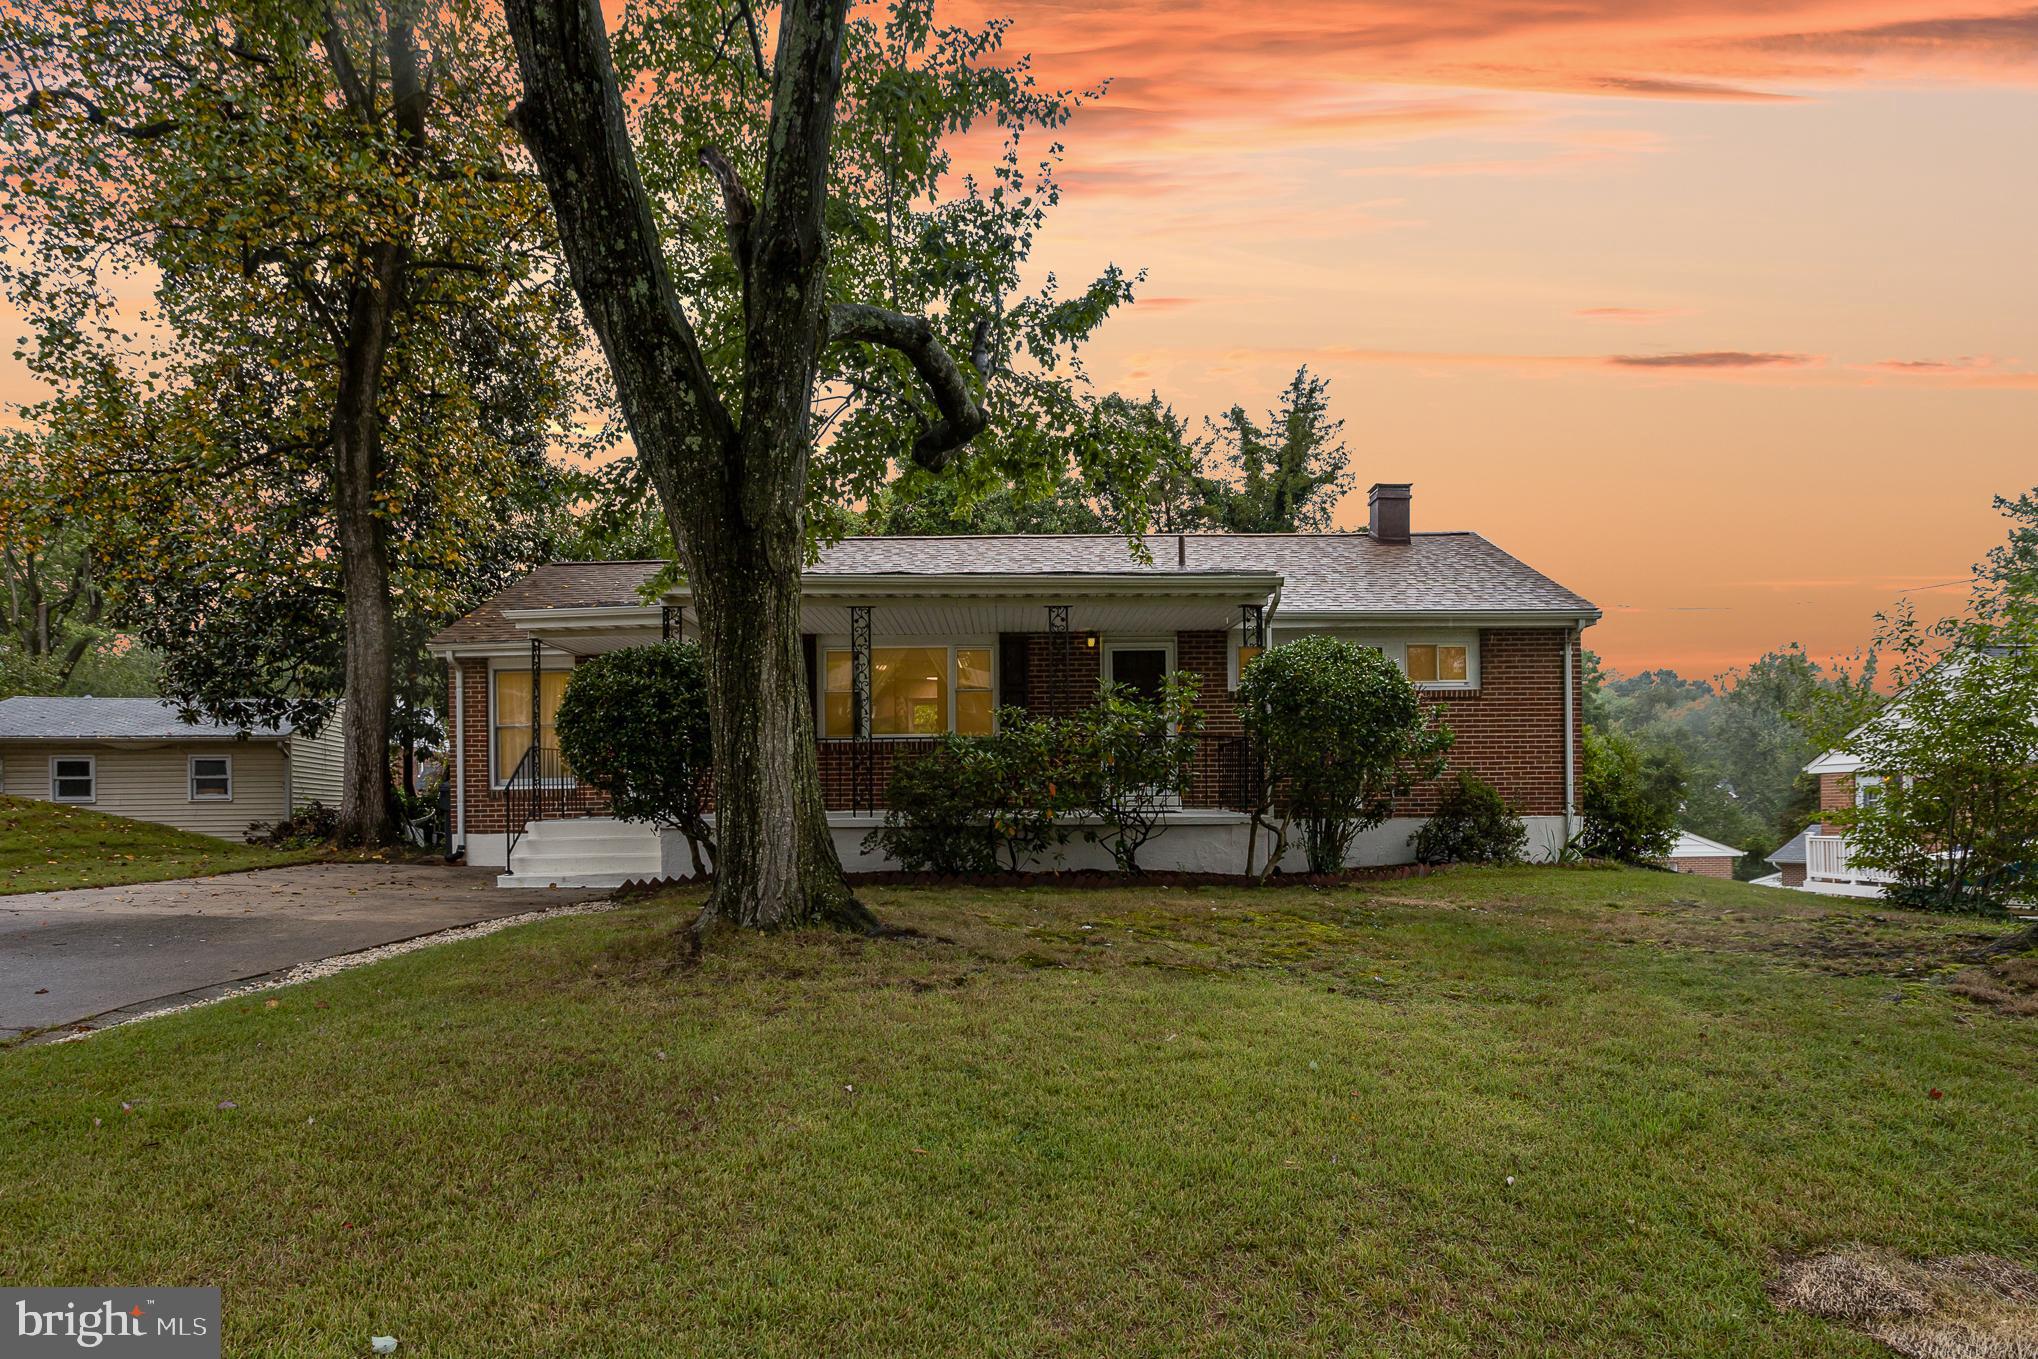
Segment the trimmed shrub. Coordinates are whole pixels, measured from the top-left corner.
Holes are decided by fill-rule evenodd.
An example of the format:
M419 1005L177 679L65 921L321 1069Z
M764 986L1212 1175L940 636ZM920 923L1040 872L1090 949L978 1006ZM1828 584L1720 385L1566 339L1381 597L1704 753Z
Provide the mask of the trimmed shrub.
M885 823L864 838L865 850L884 852L906 870L961 875L1020 868L1065 844L1079 817L1090 816L1104 824L1081 829L1086 840L1106 846L1121 869L1137 873L1139 849L1161 831L1166 811L1179 805L1188 785L1201 723L1195 676L1179 673L1166 677L1161 699L1150 702L1119 686L1108 687L1096 704L1066 719L1036 717L1018 708L1000 709L994 735L938 738L927 752L898 762L887 785Z
M1177 671L1164 676L1159 698L1147 701L1125 686L1107 684L1097 702L1072 719L1072 739L1062 747L1061 766L1080 805L1104 823L1103 829L1085 829L1085 839L1106 846L1119 869L1137 874L1139 849L1163 829L1165 813L1181 805L1189 788L1203 713L1196 705L1200 681L1193 672Z
M704 818L712 781L713 753L703 656L696 642L668 641L601 654L574 667L555 721L561 755L578 780L606 794L616 816L678 830L686 837L697 876L708 872L713 856L712 836Z
M1523 859L1529 833L1522 819L1494 787L1461 769L1437 810L1410 839L1417 861L1424 864L1515 864Z
M1264 806L1255 810L1254 836L1271 811L1279 810L1265 873L1279 863L1287 845L1291 822L1300 821L1309 871L1328 874L1342 869L1355 835L1387 818L1395 796L1439 774L1454 734L1424 714L1415 689L1396 665L1376 649L1317 634L1278 646L1255 658L1240 680L1240 712L1259 761Z
M950 736L939 738L929 751L896 761L887 784L885 822L864 839L865 849L880 849L906 870L954 874L978 874L996 870L999 858L997 837L993 827L997 806L1006 796L998 778L996 757L988 748L992 738Z

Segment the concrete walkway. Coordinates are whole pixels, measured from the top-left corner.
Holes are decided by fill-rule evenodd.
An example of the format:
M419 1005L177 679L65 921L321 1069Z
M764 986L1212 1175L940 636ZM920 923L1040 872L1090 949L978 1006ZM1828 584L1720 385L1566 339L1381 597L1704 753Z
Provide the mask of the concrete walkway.
M450 928L600 896L586 889L502 891L494 887L494 870L428 865L333 864L303 866L145 884L0 896L0 1042L36 1031L165 1008L235 983L304 963Z

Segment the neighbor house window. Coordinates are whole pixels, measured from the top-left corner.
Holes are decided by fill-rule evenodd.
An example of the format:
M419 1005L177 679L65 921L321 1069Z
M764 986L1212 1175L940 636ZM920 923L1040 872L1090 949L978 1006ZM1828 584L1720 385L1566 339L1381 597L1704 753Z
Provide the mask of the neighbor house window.
M1426 644L1409 644L1406 648L1406 670L1408 679L1417 684L1466 684L1469 680L1468 660L1469 648L1463 645Z
M529 669L503 669L493 672L493 734L496 784L506 784L533 743L532 678ZM540 671L536 732L537 744L543 749L558 749L554 723L570 674L567 670Z
M56 802L89 803L96 801L96 763L94 757L56 757L51 760L51 799Z
M871 735L878 736L938 735L952 731L964 734L988 734L994 726L991 648L966 646L873 647L870 654ZM826 652L823 731L828 738L855 736L854 655L849 649L831 649Z
M189 801L232 800L231 756L191 756L188 763Z

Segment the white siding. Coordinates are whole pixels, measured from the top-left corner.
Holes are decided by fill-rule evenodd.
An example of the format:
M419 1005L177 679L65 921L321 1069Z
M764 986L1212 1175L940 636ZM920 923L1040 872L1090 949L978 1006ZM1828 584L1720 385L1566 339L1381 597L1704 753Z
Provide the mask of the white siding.
M179 742L155 743L69 742L0 742L0 792L13 797L47 800L50 793L50 760L58 756L90 756L96 764L96 797L89 810L154 822L239 841L250 822L277 820L284 812L284 757L276 742ZM191 755L228 756L232 763L232 799L193 801L189 797L188 760Z
M344 702L327 719L316 738L293 737L291 743L291 799L298 808L313 801L337 810L342 799L343 787Z

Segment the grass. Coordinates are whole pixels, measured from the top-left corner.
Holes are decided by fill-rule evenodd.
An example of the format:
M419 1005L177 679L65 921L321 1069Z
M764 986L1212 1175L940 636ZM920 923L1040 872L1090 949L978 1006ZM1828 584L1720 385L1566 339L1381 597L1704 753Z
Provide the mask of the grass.
M1960 955L2004 928L1659 873L1547 870L1471 871L1337 890L872 890L872 905L917 938L716 937L696 964L672 961L698 900L683 894L519 929L67 1044L0 1053L0 1277L22 1284L218 1284L228 1353L349 1356L391 1333L407 1355L1871 1355L1885 1352L1849 1330L1771 1306L1764 1288L1786 1254L1854 1241L1912 1254L1996 1253L2031 1260L2038 1233L2038 1025L1954 991Z
M82 807L0 796L0 895L58 889L137 883L299 863L321 857L317 850L279 851L246 845L153 823L103 814Z

